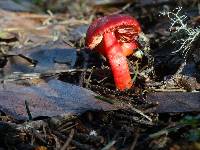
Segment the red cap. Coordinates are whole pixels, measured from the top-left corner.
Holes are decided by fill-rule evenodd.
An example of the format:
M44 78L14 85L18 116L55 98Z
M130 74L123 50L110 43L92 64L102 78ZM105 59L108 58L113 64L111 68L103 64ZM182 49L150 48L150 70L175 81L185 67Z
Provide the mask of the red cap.
M93 49L102 41L103 35L106 32L115 32L116 36L119 41L125 42L129 42L131 40L135 40L133 39L137 38L139 32L141 32L141 29L139 24L137 20L134 18L130 16L126 15L122 15L116 14L118 15L112 15L103 17L96 20L92 23L88 29L86 39L86 46L90 48L91 49Z

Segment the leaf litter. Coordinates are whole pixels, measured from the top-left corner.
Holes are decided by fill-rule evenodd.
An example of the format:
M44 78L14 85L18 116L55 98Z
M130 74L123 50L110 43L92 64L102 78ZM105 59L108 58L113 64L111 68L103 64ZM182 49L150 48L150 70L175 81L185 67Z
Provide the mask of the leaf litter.
M198 117L200 108L199 104L198 49L198 42L193 44L191 48L197 50L188 61L194 59L191 66L188 62L179 74L174 75L180 67L184 59L183 57L170 53L178 48L165 40L170 38L169 25L166 18L160 18L155 16L162 9L174 8L178 5L182 5L184 9L187 2L180 4L170 1L158 1L157 3L141 1L141 3L124 1L109 1L94 1L93 5L95 9L91 9L87 1L85 3L80 0L76 0L74 3L63 0L57 3L53 9L63 13L58 14L48 11L47 15L28 13L30 12L11 12L3 10L0 11L1 19L0 31L1 65L1 83L0 96L1 102L0 131L1 137L0 148L31 149L64 149L68 148L85 149L107 149L111 148L118 149L147 149L179 149L184 148L189 149L198 148L199 132ZM114 13L127 13L136 16L140 21L146 34L150 39L151 52L145 53L144 59L138 60L133 56L129 57L130 65L136 67L137 76L134 75L135 68L131 68L131 76L136 78L136 88L123 92L117 91L114 86L113 78L107 63L98 53L90 51L84 47L84 38L87 27L93 18L104 15ZM52 8L52 3L38 2L38 7ZM187 121L187 115L194 116L190 124L183 122L185 116ZM68 3L71 8L66 6L66 10L61 7L63 3ZM183 136L195 139L191 144ZM196 131L195 138L191 135ZM191 3L191 8L195 8ZM160 7L155 9L155 5Z

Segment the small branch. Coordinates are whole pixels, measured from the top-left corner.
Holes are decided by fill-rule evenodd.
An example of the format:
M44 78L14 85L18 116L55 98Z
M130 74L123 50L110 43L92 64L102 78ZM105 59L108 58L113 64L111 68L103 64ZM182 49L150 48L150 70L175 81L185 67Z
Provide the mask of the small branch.
M67 140L63 146L60 150L66 150L73 138L75 131L76 130L72 129Z
M111 148L116 142L117 141L112 141L109 143L103 148L100 150L107 150L111 149Z
M130 148L130 150L134 150L138 140L139 136L139 129L137 129L135 134L136 134L132 144Z
M28 102L25 100L25 105L26 111L28 115L29 120L32 120L33 119L29 108Z

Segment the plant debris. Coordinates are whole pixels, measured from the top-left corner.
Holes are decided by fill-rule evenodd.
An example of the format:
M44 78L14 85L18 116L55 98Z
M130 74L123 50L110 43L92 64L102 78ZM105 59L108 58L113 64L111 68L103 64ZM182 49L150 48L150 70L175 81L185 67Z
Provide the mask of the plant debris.
M77 149L87 150L92 149L147 150L200 150L200 144L200 60L199 29L200 25L199 2L195 0L183 0L179 1L165 0L143 0L139 1L121 0L73 0L10 0L0 3L0 124L0 149L30 150ZM110 65L104 56L95 51L91 51L85 44L86 32L90 23L97 18L109 15L117 15L124 14L135 17L140 23L145 38L139 38L137 53L126 57L131 77L135 84L132 88L122 91L116 89Z

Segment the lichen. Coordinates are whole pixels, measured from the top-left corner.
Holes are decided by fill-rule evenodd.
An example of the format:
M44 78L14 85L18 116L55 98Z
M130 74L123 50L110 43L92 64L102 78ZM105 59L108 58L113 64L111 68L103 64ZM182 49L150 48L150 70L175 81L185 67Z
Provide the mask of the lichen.
M161 12L161 15L167 16L170 20L170 22L171 24L169 29L172 34L170 40L174 45L175 43L179 45L177 49L176 49L171 53L179 53L184 57L185 61L187 57L188 59L188 55L191 54L194 42L198 40L200 35L200 26L193 28L188 24L188 18L187 16L183 14L182 9L183 8L179 7L172 11L165 11Z

